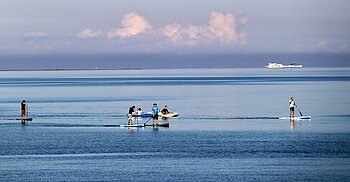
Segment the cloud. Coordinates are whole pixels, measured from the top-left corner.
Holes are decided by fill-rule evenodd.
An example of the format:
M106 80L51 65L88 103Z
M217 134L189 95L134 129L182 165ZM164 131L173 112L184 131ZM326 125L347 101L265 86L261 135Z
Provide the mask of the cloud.
M245 16L241 17L240 18L240 24L243 25L249 24L247 23L251 20L247 17Z
M124 16L121 23L121 27L119 28L115 28L108 32L107 35L108 38L111 39L118 37L123 38L127 38L141 33L146 31L148 29L152 28L150 23L149 22L145 20L145 18L133 12L132 12L125 15Z
M23 35L26 37L31 38L42 38L47 37L50 35L46 32L27 32Z
M212 12L210 16L209 25L209 30L214 33L216 37L222 41L232 42L236 41L237 37L237 34L235 26L235 17L231 14L224 15L223 13L216 12Z
M166 25L163 29L163 35L167 37L173 41L175 42L180 40L182 39L181 36L181 30L184 28L179 24L174 24L176 23L170 25Z
M163 29L163 35L170 39L173 43L174 42L187 45L194 45L198 42L203 41L208 41L212 39L214 35L213 33L209 32L208 33L208 28L206 27L195 26L191 25L187 27L183 27L182 25L174 23L175 24L166 25Z
M223 43L238 43L236 42L242 43L246 42L247 34L244 32L237 32L237 28L236 17L230 13L226 14L218 12L212 12L209 17L208 25L197 26L193 25L183 26L177 23L166 25L163 29L163 35L173 42L178 44L195 45L201 42L208 43L212 41L219 41ZM248 19L244 17L243 23L248 23Z
M86 29L81 32L77 34L78 37L82 39L93 38L97 37L101 35L101 31L95 31L95 33L92 29L88 28Z
M315 47L319 49L326 47L328 45L328 41L324 40L320 40L316 45Z

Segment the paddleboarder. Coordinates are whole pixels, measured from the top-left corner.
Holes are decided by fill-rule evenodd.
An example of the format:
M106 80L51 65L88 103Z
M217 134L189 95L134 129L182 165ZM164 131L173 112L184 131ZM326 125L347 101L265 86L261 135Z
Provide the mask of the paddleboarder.
M131 114L128 114L128 125L132 125L133 123L133 119Z
M132 114L130 115L134 114L135 111L136 113L136 105L135 107L134 105L130 107L129 110L128 114Z
M143 108L138 108L136 112L136 115L140 116L143 112L142 109ZM142 122L142 117L137 117L137 124L141 122Z
M152 109L152 117L153 121L152 119L153 123L153 126L156 121L156 126L158 126L158 120L159 108L157 104L158 103L154 103Z
M27 104L25 100L24 99L21 103L21 114L22 118L25 118L27 115Z
M290 111L290 118L294 118L294 110L295 102L293 97L292 95L289 101Z

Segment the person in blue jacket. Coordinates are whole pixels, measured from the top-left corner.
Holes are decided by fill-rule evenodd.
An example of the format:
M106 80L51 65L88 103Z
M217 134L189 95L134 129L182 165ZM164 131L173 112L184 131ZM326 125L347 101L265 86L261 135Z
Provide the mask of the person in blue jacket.
M154 125L155 121L157 126L158 124L158 120L159 108L157 104L158 103L154 103L152 108L152 112L153 124Z

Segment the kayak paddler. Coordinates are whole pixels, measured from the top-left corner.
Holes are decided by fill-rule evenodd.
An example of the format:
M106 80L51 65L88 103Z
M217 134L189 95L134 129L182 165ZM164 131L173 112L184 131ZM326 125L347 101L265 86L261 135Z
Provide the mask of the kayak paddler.
M170 112L167 105L165 105L163 109L161 111L162 114L166 114L170 113Z

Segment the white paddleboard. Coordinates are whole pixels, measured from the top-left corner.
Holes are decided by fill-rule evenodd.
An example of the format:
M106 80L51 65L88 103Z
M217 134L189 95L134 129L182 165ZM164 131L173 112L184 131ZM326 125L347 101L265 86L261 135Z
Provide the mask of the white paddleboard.
M299 117L281 117L278 119L287 119L302 120L311 120L311 116L301 116Z
M146 125L142 124L134 124L130 125L120 125L120 127L143 127Z

